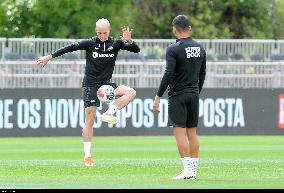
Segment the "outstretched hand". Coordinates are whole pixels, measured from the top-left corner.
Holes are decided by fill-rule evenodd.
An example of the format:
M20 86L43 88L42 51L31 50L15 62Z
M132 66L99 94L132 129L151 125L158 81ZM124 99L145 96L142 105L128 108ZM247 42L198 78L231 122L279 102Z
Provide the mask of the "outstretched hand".
M41 65L41 67L45 67L49 61L50 60L52 59L52 55L46 55L48 56L43 56L38 58L37 61L38 65Z
M132 33L133 29L130 29L129 26L123 26L122 28L121 26L122 36L119 37L123 40L129 41L127 42L131 41Z
M156 95L154 100L153 107L153 112L158 114L160 111L159 111L160 97Z

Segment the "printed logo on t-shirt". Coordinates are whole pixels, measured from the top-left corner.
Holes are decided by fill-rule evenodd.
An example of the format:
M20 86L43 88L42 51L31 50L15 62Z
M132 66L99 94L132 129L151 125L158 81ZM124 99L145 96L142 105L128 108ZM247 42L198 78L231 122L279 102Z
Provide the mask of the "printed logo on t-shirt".
M103 54L105 53L101 54L97 52L93 52L93 56L92 54L93 58L110 58L114 57L114 54Z
M200 57L200 47L188 47L186 48L185 49L187 55L187 58L198 57Z

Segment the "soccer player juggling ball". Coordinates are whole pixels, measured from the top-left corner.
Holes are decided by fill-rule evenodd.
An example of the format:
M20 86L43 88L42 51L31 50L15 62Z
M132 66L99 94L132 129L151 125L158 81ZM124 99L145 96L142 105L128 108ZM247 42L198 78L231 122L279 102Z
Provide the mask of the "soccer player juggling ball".
M140 52L140 48L138 46L132 39L132 30L127 26L121 27L122 33L121 39L115 39L109 36L111 28L110 23L107 19L104 18L97 20L95 29L96 33L96 36L89 39L80 41L59 49L53 53L39 58L37 59L37 63L45 67L50 60L66 53L81 50L86 50L86 60L85 73L82 84L82 92L85 110L85 122L82 133L84 148L84 161L86 166L92 166L94 165L91 153L91 146L93 134L93 126L96 115L96 108L100 106L100 102L97 96L97 90L103 85L110 85L115 88L114 92L117 98L117 99L101 117L101 120L110 124L116 124L118 121L114 114L119 110L129 104L136 95L136 91L132 88L122 85L118 85L111 80L114 69L115 63L119 50L127 50L136 53Z

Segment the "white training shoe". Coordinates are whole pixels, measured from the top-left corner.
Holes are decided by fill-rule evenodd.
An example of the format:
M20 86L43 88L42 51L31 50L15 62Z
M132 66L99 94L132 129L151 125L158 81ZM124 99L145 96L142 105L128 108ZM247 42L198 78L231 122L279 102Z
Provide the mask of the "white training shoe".
M171 178L173 180L188 179L192 180L196 179L196 174L192 171L187 172L183 170L180 174L176 176Z
M106 122L110 124L117 124L118 122L118 118L115 117L115 116L108 114L104 114L100 117L101 121Z

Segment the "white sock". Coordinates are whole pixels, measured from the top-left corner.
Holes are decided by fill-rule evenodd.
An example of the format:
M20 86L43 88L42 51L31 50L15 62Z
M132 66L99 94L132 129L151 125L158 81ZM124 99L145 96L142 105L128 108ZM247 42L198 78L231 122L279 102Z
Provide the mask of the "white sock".
M196 158L184 157L186 165L187 171L188 171L194 172L195 176L197 174L198 160L198 158Z
M91 142L83 142L84 146L85 159L87 157L91 157Z
M104 114L111 114L111 115L115 114L118 110L118 109L115 105L111 105L109 108Z
M198 162L198 158L184 157L184 161L185 167L187 170L188 171L195 171L197 170Z
M196 158L191 158L191 161L195 174L197 173L198 164L198 160L200 159Z
M184 171L186 172L190 171L188 169L188 164L186 158L187 157L182 157L184 158L180 158L183 164Z

